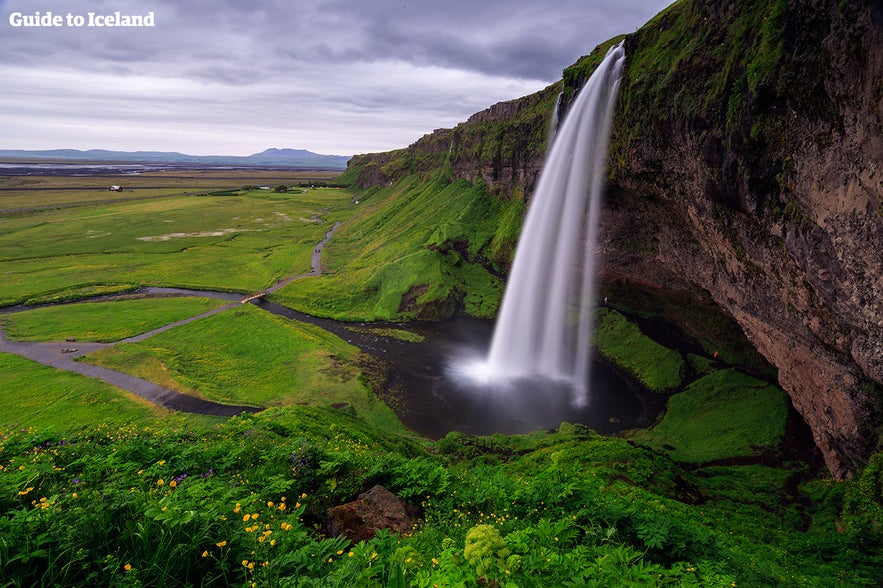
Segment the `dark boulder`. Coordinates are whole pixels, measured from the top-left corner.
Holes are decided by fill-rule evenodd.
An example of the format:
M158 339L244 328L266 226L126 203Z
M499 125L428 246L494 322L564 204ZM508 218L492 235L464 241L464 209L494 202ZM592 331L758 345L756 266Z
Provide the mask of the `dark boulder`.
M346 536L354 543L371 539L379 529L388 529L398 532L408 532L415 526L420 514L419 508L409 504L382 486L376 485L369 491L359 495L357 500L329 509L325 533L330 536Z

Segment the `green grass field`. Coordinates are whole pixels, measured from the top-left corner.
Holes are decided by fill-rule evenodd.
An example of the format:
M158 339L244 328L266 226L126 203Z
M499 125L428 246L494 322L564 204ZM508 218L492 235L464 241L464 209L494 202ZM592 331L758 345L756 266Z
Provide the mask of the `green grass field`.
M42 307L28 311L0 316L0 323L9 340L44 341L76 340L99 342L111 342L134 336L189 317L194 316L229 303L223 300L187 297L149 298L108 302L92 302L51 307Z
M261 170L219 170L203 169L140 173L136 175L106 176L0 176L0 215L7 216L42 208L74 207L170 196L184 196L234 190L250 185L264 185L275 187L280 185L295 186L332 181L341 174L337 171ZM120 185L123 189L119 192L107 190L112 185Z
M61 371L9 354L0 353L0 407L0 427L15 429L31 427L53 430L58 435L101 423L116 426L131 422L143 423L177 422L182 421L207 424L222 421L217 418L175 413L103 382L77 374Z
M197 395L218 402L266 407L299 404L326 406L347 403L362 418L383 428L405 432L390 409L374 397L362 379L360 370L353 364L359 351L334 335L309 324L290 321L270 314L249 304L154 335L141 343L128 343L100 350L86 356L83 360L157 382L178 391Z
M30 211L4 217L0 240L0 305L68 298L90 294L97 289L119 290L139 285L164 285L246 292L265 288L280 278L309 271L312 250L334 221L350 215L350 194L338 189L317 189L283 194L259 190L233 196L191 196L96 204L69 209Z

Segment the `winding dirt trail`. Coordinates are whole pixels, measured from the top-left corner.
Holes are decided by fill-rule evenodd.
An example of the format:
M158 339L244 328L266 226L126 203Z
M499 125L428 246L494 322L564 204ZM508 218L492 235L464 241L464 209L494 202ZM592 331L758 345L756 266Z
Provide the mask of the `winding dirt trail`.
M76 373L97 379L140 396L150 401L172 410L218 416L232 416L246 412L258 412L264 409L260 407L223 404L180 393L146 380L107 368L75 360L94 351L122 343L141 342L156 334L226 311L246 301L259 299L300 278L321 275L321 258L324 247L341 223L336 222L315 247L311 257L311 271L282 279L268 289L240 299L240 295L228 293L165 288L146 289L149 294L175 296L188 295L227 299L232 303L171 323L138 335L110 343L78 342L39 342L9 341L0 324L0 352L14 354L53 368ZM4 309L5 313L27 311L29 307L17 307L13 309Z

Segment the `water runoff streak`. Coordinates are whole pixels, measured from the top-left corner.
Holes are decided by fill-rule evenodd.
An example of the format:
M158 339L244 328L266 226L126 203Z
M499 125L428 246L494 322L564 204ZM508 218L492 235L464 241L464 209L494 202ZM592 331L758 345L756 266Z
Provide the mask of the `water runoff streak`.
M556 133L532 199L519 240L512 269L486 361L465 369L475 377L479 377L489 386L514 381L552 380L570 388L574 405L587 405L589 397L590 346L593 326L594 276L594 250L596 246L611 121L625 58L624 49L621 44L611 48L602 62L581 90Z

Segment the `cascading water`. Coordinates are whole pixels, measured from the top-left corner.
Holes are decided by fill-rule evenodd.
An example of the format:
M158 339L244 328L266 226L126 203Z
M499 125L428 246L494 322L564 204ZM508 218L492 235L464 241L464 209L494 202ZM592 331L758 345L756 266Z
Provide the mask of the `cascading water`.
M594 292L594 259L611 121L625 58L624 49L621 44L611 48L602 62L584 86L555 134L527 214L486 362L466 370L490 383L511 380L542 378L565 383L572 390L572 403L587 405Z

